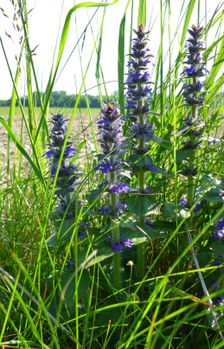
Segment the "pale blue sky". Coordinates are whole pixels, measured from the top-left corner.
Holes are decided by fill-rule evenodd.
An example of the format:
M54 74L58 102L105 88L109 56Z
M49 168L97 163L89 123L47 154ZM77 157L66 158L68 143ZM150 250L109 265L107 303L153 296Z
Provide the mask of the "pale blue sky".
M70 0L27 0L28 9L33 9L30 15L30 25L29 32L31 49L38 45L34 59L40 89L44 91L48 78L50 72L58 29L60 34L67 13L74 4L79 2ZM92 94L97 94L97 89L91 89L96 84L95 74L96 60L96 55L94 52L94 41L97 37L102 19L103 9L99 9L97 14L92 21L92 25L94 36L89 28L86 34L86 38L81 57L82 68L81 68L78 49L75 50L72 56L60 75L55 85L54 90L65 90L69 93L75 93L80 88L82 77L81 69L85 72L87 66L92 53L94 53L85 82L86 88L90 90ZM103 34L102 65L105 81L117 80L117 59L118 37L119 26L128 0L120 0L117 4L110 6L106 11ZM14 74L16 66L15 55L18 56L20 47L19 42L20 33L15 30L12 24L13 10L10 0L0 0L0 6L10 18L5 17L0 12L0 32L8 57L13 72ZM79 36L87 23L89 18L93 15L95 8L87 10L83 9L79 9L71 22L69 37L66 46L59 72L76 43ZM147 11L148 15L147 22L149 26L151 17L154 23L150 39L151 50L155 56L158 49L159 39L159 0L148 0L147 5ZM3 55L1 47L0 50L0 69L1 73L0 94L0 99L5 99L10 97L12 86L9 73ZM174 32L178 23L178 16L182 0L171 0L171 12L172 24L171 31ZM21 96L24 92L25 67L23 63L21 66L21 77L18 89ZM217 5L223 2L218 0L211 0L209 7L214 10ZM117 89L117 83L107 83L109 93ZM204 16L204 1L201 1L201 20ZM135 11L134 26L137 24L137 11ZM127 29L129 26L129 12L127 14ZM134 0L134 4L137 8L138 4L138 0ZM5 36L6 31L12 38ZM125 51L128 52L128 46ZM185 1L186 5L189 1ZM165 37L165 45L167 41Z

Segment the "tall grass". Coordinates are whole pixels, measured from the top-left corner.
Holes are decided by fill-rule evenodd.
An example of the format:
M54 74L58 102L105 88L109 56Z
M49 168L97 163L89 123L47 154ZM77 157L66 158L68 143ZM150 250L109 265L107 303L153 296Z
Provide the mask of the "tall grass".
M2 146L0 206L1 210L0 257L0 346L20 348L118 348L163 348L203 348L216 349L223 348L223 311L224 289L223 266L224 249L223 240L212 239L218 220L222 218L224 209L223 202L223 84L224 44L223 29L224 7L222 0L212 7L210 1L191 0L183 1L166 0L155 2L151 8L148 1L125 1L121 0L77 3L68 12L59 31L43 100L41 93L41 84L30 43L28 2L19 0L17 4L23 39L14 76L5 36L0 39L2 55L5 59L13 86L10 111L1 110L0 121L3 132L7 137ZM91 65L96 63L96 83L101 101L109 102L109 84L106 77L109 68L102 59L103 54L117 55L117 89L121 112L125 114L125 73L128 73L127 56L130 52L133 28L141 24L150 29L149 44L154 57L149 59L154 63L152 71L153 91L151 121L158 141L152 144L150 152L159 172L145 176L145 182L150 188L154 202L145 208L145 214L154 222L151 227L144 227L140 224L134 225L137 210L131 195L128 200L130 213L121 217L121 232L125 234L138 246L144 243L145 274L140 280L136 274L136 247L122 251L119 281L120 289L115 288L111 277L114 251L104 237L110 233L106 218L96 213L106 201L104 193L97 185L103 181L103 176L95 171L99 149L96 122L99 113L88 108L82 116L79 107L80 96L89 88L86 83ZM76 26L77 44L74 49L79 58L82 80L77 87L77 98L73 108L53 112L63 112L68 118L68 129L65 142L70 138L80 153L73 159L80 172L80 180L77 186L76 219L65 229L66 215L62 218L56 233L52 214L56 201L55 194L59 167L52 181L49 174L49 166L45 155L50 139L48 116L50 96L59 74L62 79L64 70L63 61L74 17L90 7L95 9L98 17L91 17L83 33ZM194 156L198 167L198 173L194 180L195 193L189 207L182 207L178 201L187 195L188 185L186 178L181 174L183 163L189 156L189 152L181 151L182 139L181 127L188 111L182 96L183 81L180 74L183 70L184 51L189 28L193 23L204 26L205 49L203 56L208 70L205 81L205 104L199 111L206 124L202 141ZM122 3L125 12L116 12L120 19L117 38L104 37L107 18ZM25 62L26 90L29 107L25 108L19 98L20 68ZM82 57L86 43L85 38L87 34L91 35L93 45L88 50L88 60ZM77 239L82 220L87 222L89 227L83 240ZM42 105L36 109L33 91L37 91ZM128 136L130 124L126 120L123 132ZM202 279L208 292L205 296L201 286ZM98 33L93 23L96 19L100 23ZM137 181L134 175L129 181L134 187ZM197 204L204 200L199 211L194 213ZM219 138L211 144L211 137ZM17 98L19 102L19 112L16 106ZM188 232L189 214L191 224ZM82 203L78 211L78 200ZM59 164L63 157L64 146Z

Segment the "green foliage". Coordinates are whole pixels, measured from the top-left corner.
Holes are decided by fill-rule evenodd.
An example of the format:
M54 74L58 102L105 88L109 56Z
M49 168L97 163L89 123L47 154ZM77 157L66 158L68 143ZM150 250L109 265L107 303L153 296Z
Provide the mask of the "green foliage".
M128 208L130 212L131 213L136 215L137 216L144 216L148 214L158 206L158 204L155 197L152 195L132 194L134 195L131 195L128 201Z
M184 1L167 0L155 2L153 11L158 4L159 18L150 13L150 1L124 1L124 12L118 12L120 26L118 40L105 37L103 25L98 32L90 22L84 31L87 37L91 29L93 37L93 51L86 71L80 54L80 64L83 70L83 80L74 95L63 91L53 91L64 54L72 33L72 19L76 12L93 7L99 10L97 21L103 24L111 14L111 4L115 6L123 1L81 2L72 7L65 16L50 69L47 84L43 90L41 78L36 72L36 63L30 48L30 18L24 0L18 2L19 6L17 13L21 21L23 41L17 66L12 65L5 37L1 37L0 43L13 84L12 97L6 101L0 101L0 106L9 108L1 110L0 193L0 343L0 347L34 348L132 349L141 348L160 349L223 348L223 305L220 301L224 291L223 265L224 251L223 239L214 239L213 235L224 212L223 147L223 10L221 6L213 7L203 16L203 2L194 0ZM122 108L125 104L125 92L122 86L127 70L125 63L129 47L133 23L142 23L156 35L149 34L149 44L154 56L149 59L154 62L152 114L148 117L152 121L155 134L149 153L142 157L135 155L129 156L131 144L125 151L126 161L135 172L132 179L128 170L124 173L125 181L133 188L137 187L137 169L150 166L154 162L158 170L146 172L143 185L149 190L143 194L134 189L128 194L121 194L121 200L129 209L114 218L120 225L120 235L134 244L132 248L124 247L121 254L120 274L123 288L115 290L111 282L113 271L112 259L115 254L111 244L108 216L98 212L105 199L105 189L95 189L103 180L103 176L94 170L98 151L96 142L98 138L92 109L101 107L101 100L119 98ZM55 217L57 222L54 226L51 213L56 201L55 184L51 180L45 154L48 141L48 118L49 106L54 113L66 109L69 121L68 132L80 153L73 158L73 163L81 169L82 174L76 188L78 199L82 203L77 221ZM205 134L197 149L182 149L183 133L190 131L182 128L183 119L188 116L189 111L182 98L183 80L180 75L183 68L183 53L189 27L196 18L206 26L204 30L206 45L203 56L208 68L205 84L205 106L198 109L198 115L205 120ZM103 55L115 55L118 47L118 77L117 92L112 96L107 96L107 70L102 61ZM103 82L106 96L83 95L89 67L97 63L97 84ZM181 174L186 162L193 156L199 170L193 179ZM140 281L136 271L136 257L139 246L146 265L144 277ZM17 88L21 85L21 64L26 71L26 94L20 99ZM80 240L76 230L83 220L88 226L85 237ZM193 207L178 205L180 198L194 197ZM219 142L211 144L207 141L209 136L220 138ZM78 107L87 108L83 117L79 112ZM198 211L194 209L200 200L204 200ZM125 132L129 130L130 124L125 119ZM208 291L207 295L202 288L202 279ZM77 27L77 36L83 39ZM115 30L112 17L111 30ZM219 327L214 319L214 313L217 317ZM208 10L210 2L205 1ZM188 188L193 188L189 195ZM99 9L107 8L106 12Z

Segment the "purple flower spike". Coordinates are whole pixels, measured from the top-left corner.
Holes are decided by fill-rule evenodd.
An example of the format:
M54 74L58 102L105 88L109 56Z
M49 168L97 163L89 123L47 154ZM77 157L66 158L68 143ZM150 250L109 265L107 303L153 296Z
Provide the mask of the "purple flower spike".
M184 85L184 91L183 95L188 105L202 105L204 100L203 96L196 96L201 90L204 84L204 83L197 79L204 76L206 71L204 62L202 62L201 50L203 50L203 43L200 39L202 32L203 27L197 26L199 27L193 26L189 32L191 36L188 40L188 42L186 46L188 50L187 54L186 52L187 59L184 63L186 64L184 71L180 74L186 78L194 80Z
M61 158L62 151L63 147L65 146L64 142L66 138L67 127L66 125L67 121L62 114L52 114L51 123L53 126L50 133L50 140L49 149L46 153L46 157L50 160L50 169L51 177L54 178L56 173L59 166L59 160L61 159L60 163L60 168L58 174L56 185L56 194L59 200L58 211L63 215L66 210L66 217L74 217L75 212L71 194L74 190L75 185L77 185L76 181L79 176L76 168L69 160L69 158L74 156L77 152L76 149L71 146L71 142L68 140L62 159Z
M127 117L131 120L129 135L134 146L132 150L132 154L130 156L130 162L133 172L139 171L150 171L157 172L158 168L152 163L152 160L147 161L147 156L144 158L150 147L145 144L156 139L155 138L153 128L149 121L150 107L152 103L152 97L153 93L151 87L152 82L150 81L151 75L149 70L149 66L152 66L150 59L152 56L148 47L148 41L147 37L148 31L146 33L142 24L133 32L137 35L132 41L133 43L131 53L131 57L128 63L129 70L126 85L127 90L126 93L126 107L129 113ZM138 165L136 165L136 161L137 157L142 157L143 160L138 161ZM151 157L147 154L149 159Z
M204 102L204 94L203 90L204 82L200 79L205 76L206 70L204 61L201 53L204 49L201 39L203 29L202 27L193 25L188 31L190 35L189 39L187 41L184 65L185 63L185 68L181 75L185 80L183 87L183 93L184 105L189 107L188 116L183 120L183 124L180 129L181 133L184 137L182 143L182 150L192 150L192 154L186 159L182 160L184 167L180 173L187 177L191 176L193 177L197 175L198 171L195 161L192 161L195 156L195 151L201 143L201 138L204 132L205 126L205 120L198 116L197 108L203 106ZM197 213L199 209L199 205L196 205L194 209L194 213Z

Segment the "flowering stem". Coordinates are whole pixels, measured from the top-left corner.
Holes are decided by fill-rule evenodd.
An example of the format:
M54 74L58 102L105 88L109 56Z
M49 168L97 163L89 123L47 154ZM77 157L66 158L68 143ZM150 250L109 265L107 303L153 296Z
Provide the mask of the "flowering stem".
M152 126L148 121L148 114L150 114L150 104L152 100L152 91L150 86L151 82L148 67L151 62L150 59L152 56L148 47L148 41L146 37L148 33L144 29L144 25L140 24L137 30L134 30L136 37L134 38L130 55L130 61L128 62L129 74L127 81L127 107L129 111L128 115L132 122L130 134L135 141L135 145L133 149L130 157L133 168L138 177L138 185L139 205L141 206L140 201L145 192L145 173L148 171L153 170L154 165L150 156L148 153L149 147L148 142L152 141L154 137ZM143 280L145 268L144 251L144 245L140 244L137 248L137 261L136 266L138 279ZM144 226L145 222L145 212L142 208L140 213L138 213L137 222L140 226Z
M188 147L193 150L188 163L188 169L187 204L189 208L194 205L195 189L195 184L194 177L197 173L197 170L195 162L195 156L199 138L203 133L204 127L198 129L194 126L197 122L197 107L203 104L203 97L197 94L200 92L203 85L200 81L200 77L204 76L204 64L202 61L200 52L203 48L200 39L203 28L199 26L193 26L189 32L191 36L188 40L188 46L187 61L185 62L189 67L184 70L187 78L191 79L191 83L184 86L185 90L184 95L186 103L191 109L190 121L189 119L188 122L191 126L191 131L188 133L189 137ZM223 336L220 330L220 326L216 314L213 309L213 303L201 272L199 263L193 246L192 245L191 252L195 265L198 270L198 275L204 295L207 297L210 312L214 326L219 332L221 338L223 339ZM192 213L186 225L188 242L191 246L193 239L190 231L192 228L193 218Z
M103 154L98 155L101 160L106 157L106 161L101 162L96 168L97 170L101 169L104 174L109 174L109 181L105 181L109 184L108 188L109 196L109 203L107 207L101 208L103 214L108 214L110 217L110 222L112 247L115 252L113 257L112 280L113 285L115 289L121 289L121 257L120 253L125 246L121 239L119 228L119 224L118 215L121 210L122 204L118 199L120 193L127 193L130 189L128 185L120 181L121 170L124 164L123 157L123 145L124 138L122 135L122 125L123 123L121 119L120 110L117 103L112 103L104 103L101 114L101 119L98 123L101 135L101 146L103 150ZM125 242L130 245L129 241Z
M215 328L220 331L219 333L223 341L224 338L221 331L217 316L213 309L213 302L211 298L200 269L200 266L196 255L194 247L192 245L191 251L192 257L194 261L196 269L200 270L198 272L197 272L201 285L204 294L207 298L207 300L209 304L209 309L211 312L210 314L212 318ZM192 175L191 174L188 178L187 202L188 207L192 207L194 203L194 195L195 191L194 184L194 179ZM187 236L189 244L193 243L192 242L192 236L190 232L192 221L192 217L190 217L190 219L189 223L187 227ZM192 119L195 119L197 111L197 107L196 106L192 106ZM195 156L194 158L195 153L193 153L191 159L190 164L192 169L194 166L194 162ZM196 136L192 135L191 137L191 141L195 143L195 140ZM197 83L196 77L194 77L193 80L193 84Z

